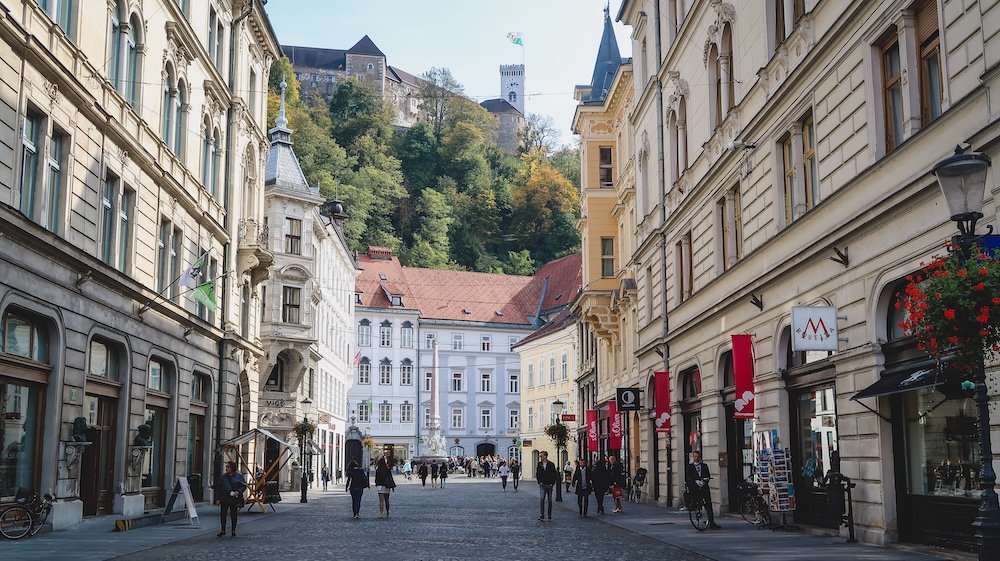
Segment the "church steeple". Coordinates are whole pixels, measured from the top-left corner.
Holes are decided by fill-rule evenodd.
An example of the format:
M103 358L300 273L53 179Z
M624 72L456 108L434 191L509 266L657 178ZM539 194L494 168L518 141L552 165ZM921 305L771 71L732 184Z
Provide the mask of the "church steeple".
M288 127L289 123L286 114L286 95L287 83L283 80L280 85L281 91L281 98L279 110L274 127L268 131L271 139L271 143L265 164L265 186L278 186L306 192L311 192L292 147L291 135L293 131Z
M589 101L604 101L616 72L622 61L612 23L609 4L605 5L604 12L604 28L595 64L591 85Z
M272 145L279 142L291 144L290 138L292 130L288 128L288 121L286 115L286 102L285 98L286 94L287 84L283 79L280 84L281 94L280 105L278 114L274 127L268 131L271 138Z

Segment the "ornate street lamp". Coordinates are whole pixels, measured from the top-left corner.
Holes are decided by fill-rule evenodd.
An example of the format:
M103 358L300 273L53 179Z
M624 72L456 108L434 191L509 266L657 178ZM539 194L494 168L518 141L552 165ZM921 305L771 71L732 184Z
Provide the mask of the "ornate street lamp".
M312 453L311 452L311 432L307 434L303 433L300 437L300 461L301 467L300 490L300 503L308 503L307 495L309 479L309 468L311 468ZM300 403L303 405L305 411L312 402L307 395ZM309 425L307 414L303 419L304 425Z
M936 177L949 208L951 219L957 223L959 234L953 237L953 243L964 259L969 259L971 248L982 237L975 233L977 221L983 217L982 213L987 171L991 164L990 158L980 153L963 153L962 147L956 147L955 154L934 165L932 172ZM979 510L973 524L978 544L978 560L1000 560L1000 504L995 490L996 474L994 470L990 431L991 427L983 356L979 352L979 359L972 365L975 388L974 400L977 406L977 427L980 450L982 495ZM992 232L991 225L986 233Z
M565 444L564 440L561 436L556 439L556 453L557 460L556 465L558 473L562 474L563 470L562 464L561 447ZM555 425L561 425L561 416L565 404L557 398L557 400L552 403L555 414ZM563 483L561 476L556 486L556 496L555 500L558 502L562 502L562 490ZM560 430L560 435L563 435Z

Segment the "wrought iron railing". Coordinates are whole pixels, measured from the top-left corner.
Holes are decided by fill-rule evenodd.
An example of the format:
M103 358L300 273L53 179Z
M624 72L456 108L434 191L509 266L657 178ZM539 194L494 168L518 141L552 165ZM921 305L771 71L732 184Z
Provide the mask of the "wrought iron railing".
M243 219L239 221L238 232L238 242L242 245L258 245L267 247L269 235L269 225L265 223L261 223L253 219Z

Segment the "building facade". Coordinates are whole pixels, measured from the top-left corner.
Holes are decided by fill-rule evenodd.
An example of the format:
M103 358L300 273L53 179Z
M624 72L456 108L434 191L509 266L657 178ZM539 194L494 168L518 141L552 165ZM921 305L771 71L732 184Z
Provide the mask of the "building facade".
M638 275L638 368L644 378L657 370L670 371L673 432L647 450L676 450L672 456L656 455L654 499L670 503L680 497L684 465L696 449L718 470L711 491L723 509L735 507L735 485L753 471L752 440L759 433L775 434L790 453L797 500L795 522L836 527L837 521L825 509L828 492L822 477L833 468L854 480L854 514L860 538L871 543L916 542L971 549L979 470L971 399L927 388L885 395L856 396L875 382L905 378L934 364L899 327L895 300L903 279L941 249L955 231L930 168L961 143L995 158L996 114L988 100L995 91L1000 45L983 23L998 7L945 0L840 3L796 1L737 6L717 0L647 4L625 0L618 17L632 28L636 106L631 117L639 147L645 137L665 162L637 181L636 261L643 263ZM836 307L836 352L793 351L792 307ZM754 354L755 419L734 420L732 334L752 334ZM996 183L991 173L983 224L996 223ZM655 401L651 379L644 399L651 410Z
M195 500L211 500L211 477L221 469L214 447L249 423L247 385L264 353L258 342L254 310L234 303L254 299L270 258L253 229L261 217L265 98L257 88L280 50L259 1L237 12L231 3L207 2L192 6L165 0L141 5L115 0L84 12L80 2L4 2L0 32L2 101L7 110L0 122L10 143L4 143L0 176L0 226L5 241L0 247L5 273L0 281L0 317L4 334L0 355L0 494L6 500L20 488L55 492L52 523L56 530L79 522L83 516L116 513L127 519L162 504L178 475L188 476Z

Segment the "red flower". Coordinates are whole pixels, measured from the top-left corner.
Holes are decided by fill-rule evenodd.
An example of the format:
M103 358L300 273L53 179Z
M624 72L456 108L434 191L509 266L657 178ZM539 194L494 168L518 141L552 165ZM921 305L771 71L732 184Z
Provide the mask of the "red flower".
M1000 305L1000 297L996 297L992 298L992 304L995 305Z
M939 300L942 299L942 294L940 293L935 293L935 298Z
M963 268L964 269L960 269L956 272L957 276L961 278L965 278L967 275L967 270Z
M956 318L956 314L954 309L949 308L944 311L944 317L949 320L953 320Z
M895 310L899 310L901 307L901 303L900 301L896 301L894 305Z
M958 344L959 340L959 337L955 336L949 336L947 339L948 342L952 344Z
M986 286L984 282L979 282L979 283L973 286L973 290L976 291L980 291L984 290Z
M984 276L988 274L988 269L985 267L981 267L978 272L979 272L980 275L984 275Z
M989 333L990 332L986 329L983 329L979 330L979 335L983 337L987 336Z

